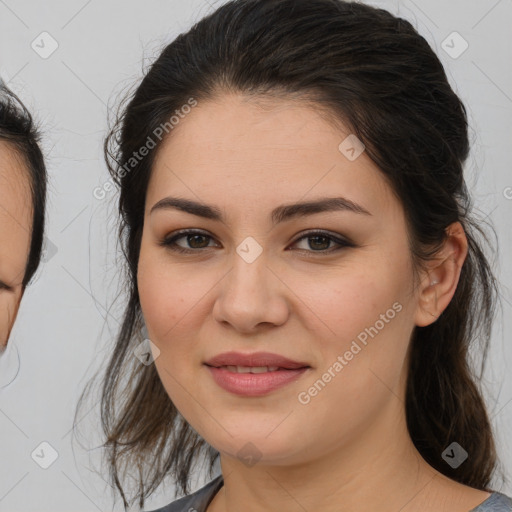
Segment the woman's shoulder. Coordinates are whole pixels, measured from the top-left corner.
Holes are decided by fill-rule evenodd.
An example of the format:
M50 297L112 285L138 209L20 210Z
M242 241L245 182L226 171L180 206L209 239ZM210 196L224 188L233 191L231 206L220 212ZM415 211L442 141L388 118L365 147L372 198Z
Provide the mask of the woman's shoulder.
M205 512L207 507L217 492L223 486L223 478L221 474L203 487L193 493L183 497L163 507L150 512Z
M512 512L512 498L502 493L498 492L493 492L486 500L475 508L469 512Z

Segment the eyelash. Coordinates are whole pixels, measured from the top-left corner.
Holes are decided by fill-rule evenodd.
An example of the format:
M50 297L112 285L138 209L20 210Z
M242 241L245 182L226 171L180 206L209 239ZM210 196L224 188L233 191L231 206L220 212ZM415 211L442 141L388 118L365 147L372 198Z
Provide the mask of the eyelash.
M214 238L205 232L194 230L181 230L169 237L164 238L159 244L177 253L191 254L200 252L212 247L208 247L196 249L186 249L176 244L176 241L189 235L200 235L212 239ZM299 250L310 253L329 254L345 248L355 247L355 244L347 240L333 236L330 232L318 230L306 232L292 243L293 245L305 239L319 237L323 237L338 244L339 247L319 251L307 250Z

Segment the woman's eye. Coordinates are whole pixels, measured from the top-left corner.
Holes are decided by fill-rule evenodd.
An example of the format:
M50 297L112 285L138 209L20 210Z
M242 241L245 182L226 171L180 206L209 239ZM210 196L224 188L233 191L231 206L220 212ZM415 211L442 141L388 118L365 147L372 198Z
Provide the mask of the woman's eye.
M160 244L174 251L182 253L192 253L208 247L208 239L212 240L212 237L202 232L186 230L187 231L182 231L170 237L166 237ZM180 239L184 239L184 243L189 245L185 247L176 243Z
M1 281L0 282L0 290L11 291L13 290L13 288L5 283Z
M166 238L159 243L164 246L175 252L184 253L197 253L201 250L213 247L208 243L213 240L213 237L205 233L197 231L185 230ZM307 247L298 250L304 250L308 252L328 253L347 247L354 247L353 243L335 236L327 232L319 231L315 231L304 234L292 244L292 246L304 241ZM334 243L334 248L330 245Z
M326 232L319 231L315 232L310 232L296 240L293 245L295 245L299 242L304 241L306 246L305 250L312 252L333 252L346 247L354 247L353 243L335 236ZM331 242L335 244L335 247L331 246Z

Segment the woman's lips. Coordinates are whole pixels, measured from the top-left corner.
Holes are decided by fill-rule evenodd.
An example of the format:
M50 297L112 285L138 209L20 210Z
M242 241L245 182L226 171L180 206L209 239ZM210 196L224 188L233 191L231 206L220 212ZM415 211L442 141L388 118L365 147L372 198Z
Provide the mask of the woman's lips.
M214 380L219 386L227 391L240 396L259 396L267 394L298 379L310 367L304 367L296 369L288 369L280 368L273 371L266 370L263 368L253 368L258 373L250 373L250 368L242 368L243 373L234 372L234 367L229 368L225 366L217 367L206 365Z
M282 355L268 352L258 352L248 353L233 351L218 354L204 362L206 365L217 367L234 365L248 367L276 367L284 369L297 369L309 366L306 362L296 361Z

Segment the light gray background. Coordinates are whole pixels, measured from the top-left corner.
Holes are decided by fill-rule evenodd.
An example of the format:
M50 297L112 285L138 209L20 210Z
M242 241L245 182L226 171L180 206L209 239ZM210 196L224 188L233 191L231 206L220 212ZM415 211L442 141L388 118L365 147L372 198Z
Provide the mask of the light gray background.
M142 67L152 61L160 48L214 8L205 0L86 1L82 0L0 0L0 75L35 114L45 129L43 145L47 156L50 184L46 260L34 284L28 289L10 341L9 352L0 364L0 511L77 511L112 510L113 502L109 487L90 466L98 467L99 453L88 440L89 452L71 439L75 403L86 381L107 355L122 312L111 304L118 290L114 222L117 195L110 193L103 201L93 198L93 189L109 179L102 157L102 145L108 109L116 104L117 95L141 77ZM367 2L409 19L440 56L452 85L468 108L471 127L472 152L467 165L468 181L479 210L495 224L500 243L498 276L504 291L504 310L496 323L486 380L487 402L497 434L502 464L509 479L512 466L512 375L509 368L512 360L512 312L509 289L512 278L507 256L512 253L510 227L512 208L511 138L512 98L512 37L512 3L508 0L422 0ZM30 456L45 441L57 451L59 458L47 469L40 468ZM443 42L455 30L470 44L467 50L455 59L443 49ZM147 507L155 508L173 499L173 487L169 482ZM49 50L52 41L41 33L47 31L59 46L46 60L30 47L33 41ZM79 421L92 436L97 418L94 410ZM512 484L497 482L495 488L512 495ZM204 475L198 474L196 489L204 484ZM17 369L17 354L22 364Z

